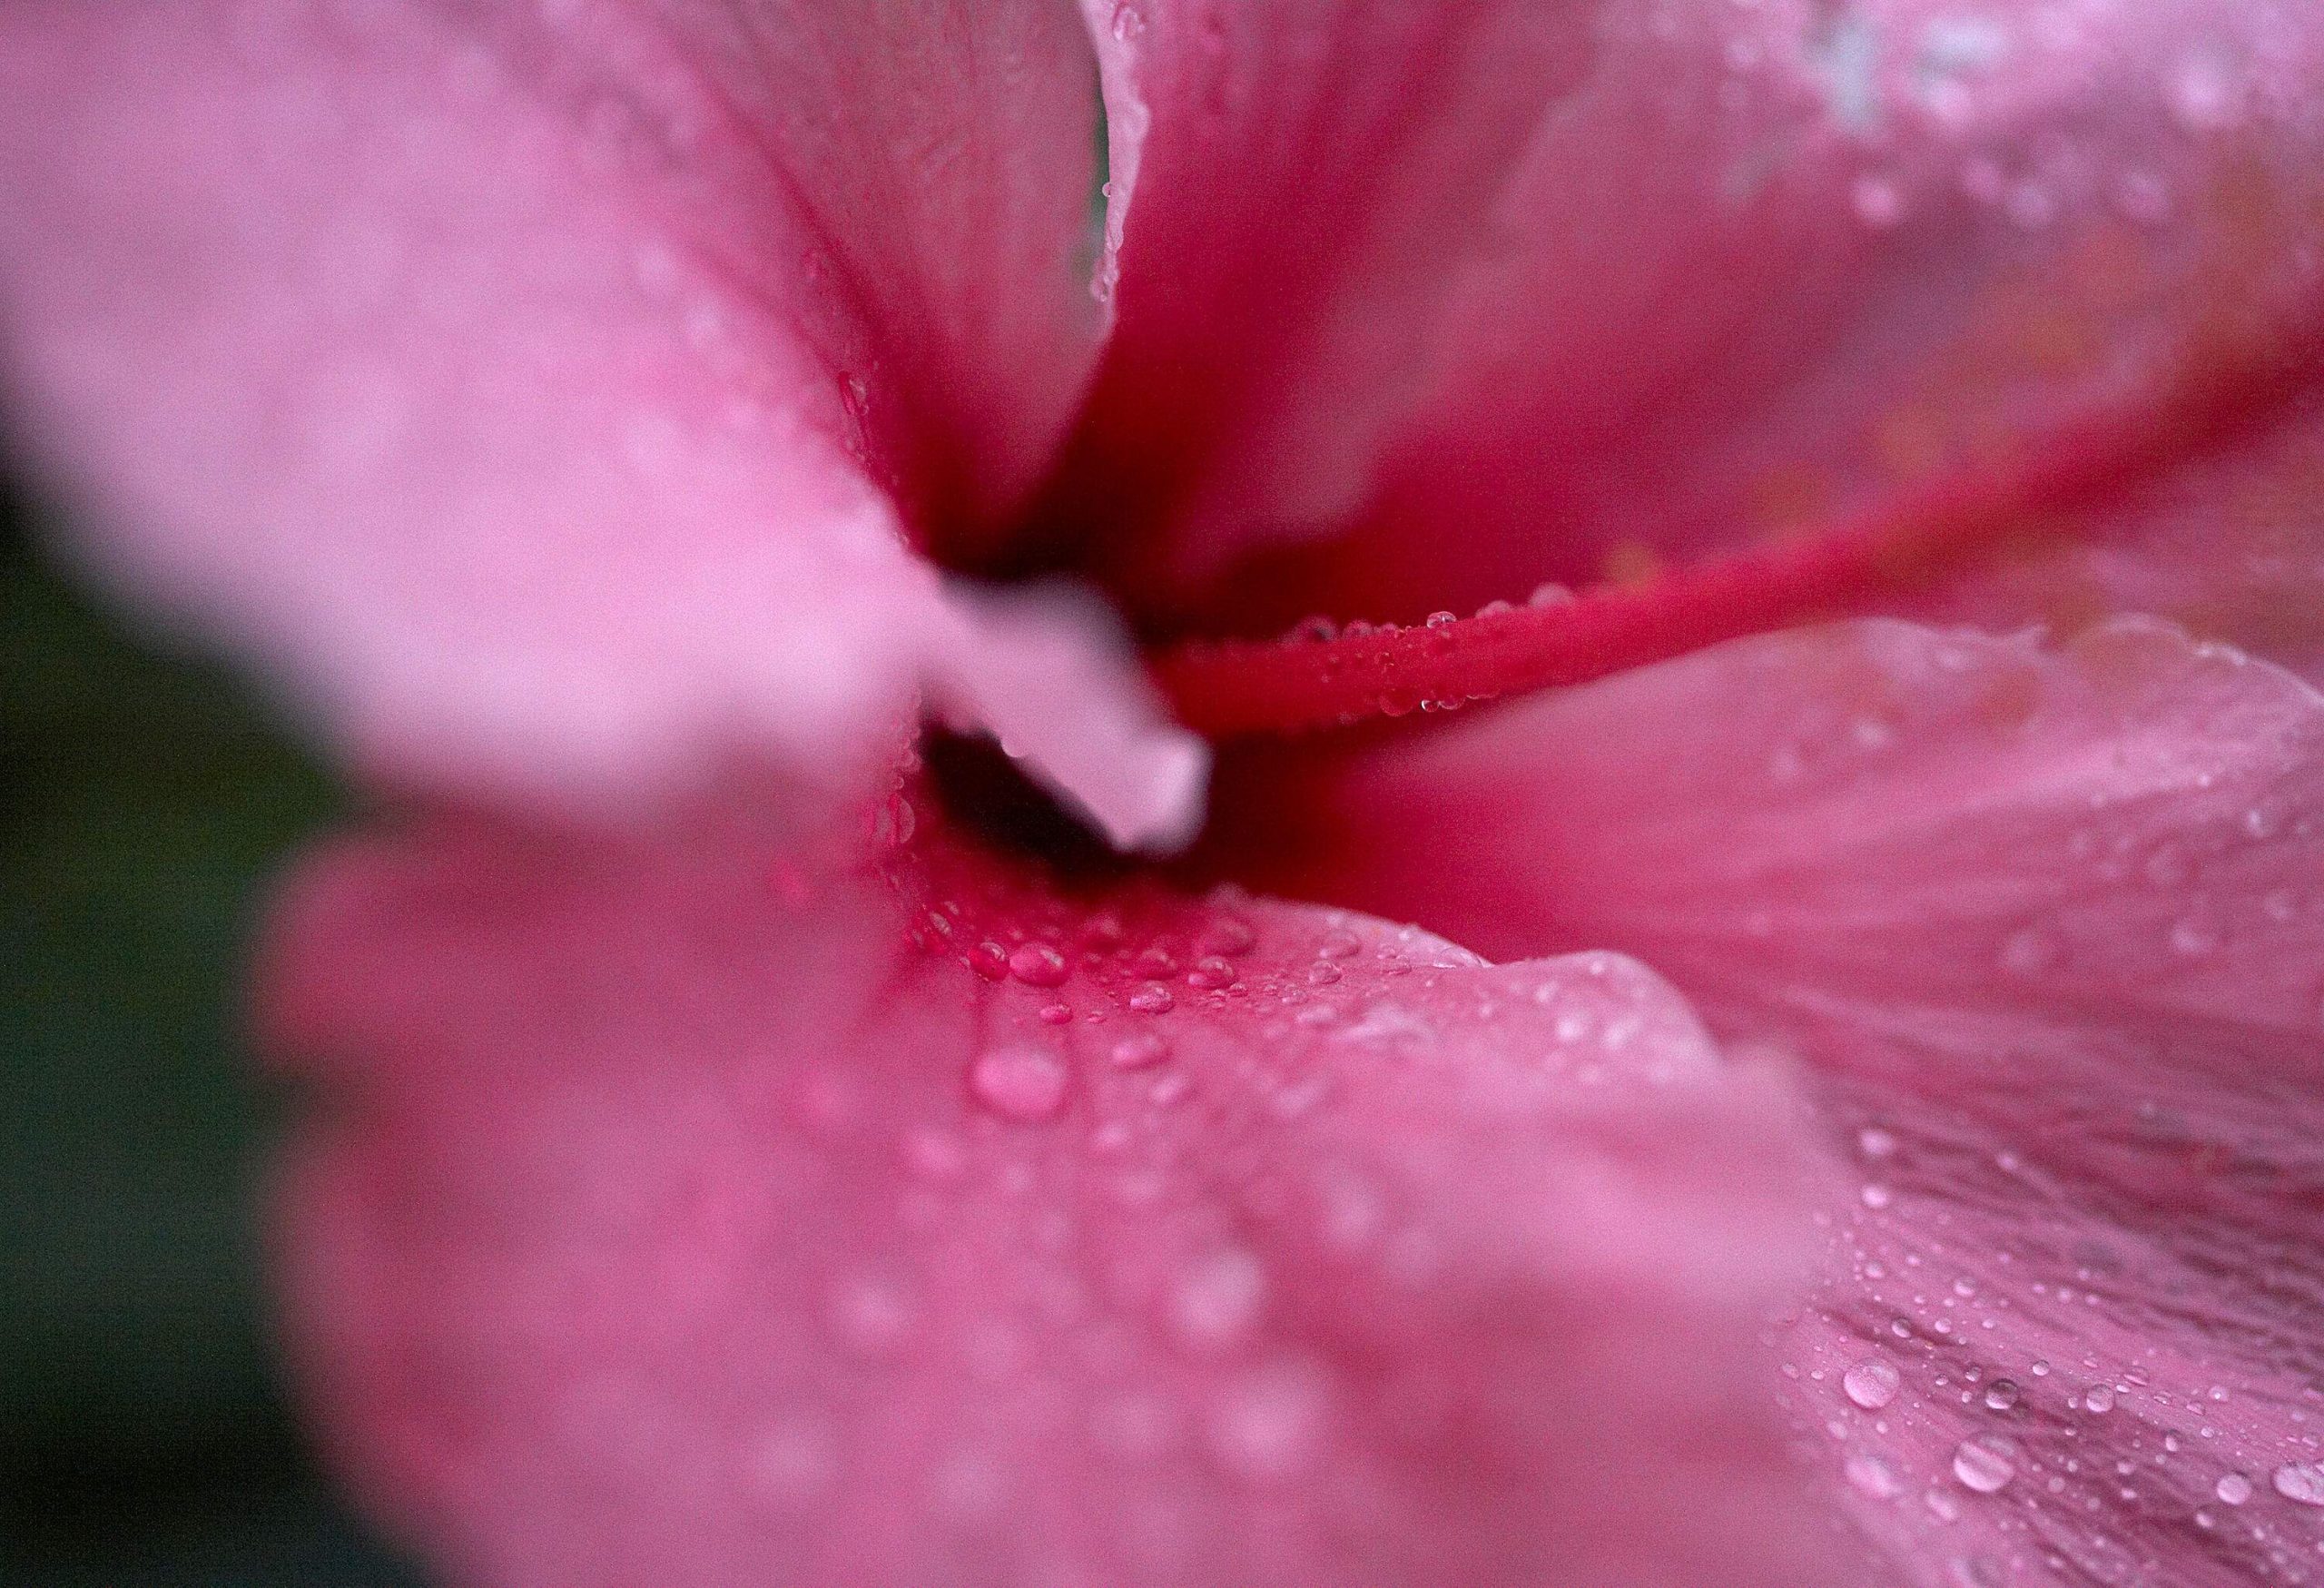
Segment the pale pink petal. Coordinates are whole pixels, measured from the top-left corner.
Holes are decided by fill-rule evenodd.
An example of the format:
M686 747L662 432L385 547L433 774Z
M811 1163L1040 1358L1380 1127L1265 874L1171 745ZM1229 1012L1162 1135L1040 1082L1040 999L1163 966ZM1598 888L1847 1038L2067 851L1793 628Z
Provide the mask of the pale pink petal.
M1641 955L1689 993L1734 1052L1787 1053L1804 1064L1836 1140L1857 1158L1861 1184L1837 1208L1826 1289L1783 1340L1802 1427L1861 1526L1904 1583L2219 1585L2324 1578L2324 1248L2315 1235L2324 1165L2324 700L2290 675L2150 623L2122 621L2053 652L2036 644L1876 623L1747 641L1524 706L1359 761L1315 817L1335 897L1422 918L1503 954L1595 943Z
M276 1046L308 1054L314 1100L281 1200L292 1341L327 1438L369 1502L463 1584L1403 1584L1781 1585L1817 1580L1806 1508L1752 1335L1807 1255L1795 1107L1772 1073L1721 1065L1683 1003L1635 963L1599 954L1492 968L1433 937L1335 912L1223 894L1195 902L1142 884L1078 897L952 848L901 799L880 812L884 858L820 868L738 833L623 849L446 826L344 846L307 871L278 923L266 1018Z
M644 5L118 6L34 0L0 19L0 365L23 435L87 512L77 549L153 611L226 639L277 674L359 760L392 776L604 799L697 777L724 760L772 757L792 779L840 780L884 757L918 684L974 671L974 626L907 548L904 529L939 521L972 536L1021 498L1071 412L1099 330L1088 291L1094 90L1077 19L1038 5Z
M1105 377L1120 390L1113 430L1101 384L1097 440L1139 458L1177 441L1132 421L1147 409L1217 416L1226 439L1188 463L1202 477L1133 595L1210 626L1276 627L1310 613L1408 620L1651 564L1852 512L2093 409L2156 402L2225 340L2317 314L2324 208L2324 13L2303 0L2118 0L2079 7L1925 0L1685 5L1610 0L1533 8L1568 29L1566 50L1523 51L1498 38L1482 86L1428 78L1439 62L1396 33L1413 7L1334 5L1329 38L1217 116L1201 100L1242 54L1204 55L1178 6L1138 6L1152 25L1117 49L1109 79L1159 77L1135 191L1120 192L1122 325ZM1295 6L1265 13L1276 34L1313 44L1324 31ZM1255 577L1226 553L1307 539ZM1171 242L1160 286L1142 275L1141 228ZM1429 10L1440 31L1456 13L1482 38L1492 6ZM1373 104L1399 104L1393 137L1354 118ZM1513 146L1508 130L1527 94L1532 124ZM1414 287L1384 264L1424 255ZM1454 147L1472 163L1421 166Z

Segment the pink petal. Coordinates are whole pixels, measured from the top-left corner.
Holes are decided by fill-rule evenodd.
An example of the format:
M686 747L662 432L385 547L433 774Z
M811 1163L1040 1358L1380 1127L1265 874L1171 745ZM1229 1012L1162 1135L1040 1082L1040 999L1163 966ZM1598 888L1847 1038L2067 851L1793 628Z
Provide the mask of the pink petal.
M2324 13L2302 0L2175 0L2063 8L2027 0L1965 6L1941 0L1681 5L1618 0L1548 8L1572 28L1565 53L1495 46L1489 76L1455 93L1419 80L1390 23L1411 8L1335 6L1332 38L1223 122L1198 108L1214 76L1168 6L1123 52L1164 79L1133 195L1122 196L1122 327L1107 368L1122 411L1220 404L1233 423L1140 595L1216 627L1276 628L1308 613L1404 620L1502 598L1821 521L2097 406L2152 400L2222 338L2317 311L2324 207ZM1141 227L1171 239L1167 288L1141 278ZM1264 114L1275 141L1255 155L1216 134ZM1171 333L1141 328L1141 292L1176 305ZM1396 136L1349 119L1402 94ZM1229 552L1317 543L1218 577ZM1244 348L1264 349L1240 386L1208 372ZM1385 265L1402 248L1430 261L1411 291ZM1280 32L1308 44L1322 31L1293 7ZM1456 145L1472 164L1421 165Z
M1380 433L1412 385L1416 330L1441 318L1451 266L1481 240L1493 198L1532 127L1589 68L1590 8L1511 0L1423 7L1384 0L1285 0L1263 5L1217 6L1188 0L1081 0L1097 44L1109 118L1108 280L1118 321L1054 511L1068 531L1098 514L1118 528L1080 548L1090 560L1120 570L1131 601L1163 606L1189 575L1214 576L1227 555L1250 543L1324 528L1361 505Z
M1914 600L1915 612L1940 620L2004 628L2039 623L2069 634L2108 614L2136 610L2163 616L2204 636L2224 638L2316 680L2324 679L2324 420L2312 400L2264 430L2152 481L2065 532L2027 542L1997 564L1965 569Z
M1634 963L1601 954L1492 968L1439 940L1354 916L1223 894L1197 902L1142 884L1078 897L926 837L873 867L780 864L747 833L618 849L446 826L346 845L309 868L279 922L268 1004L276 1044L308 1053L318 1096L282 1192L292 1339L340 1462L454 1581L481 1584L1473 1584L1538 1580L1672 1587L1813 1581L1803 1507L1750 1335L1805 1256L1793 1108L1770 1074L1719 1065L1685 1006ZM891 839L917 824L901 802L879 824Z
M80 550L153 610L228 640L281 676L358 759L394 776L602 800L693 778L734 757L773 756L796 779L837 781L885 758L922 679L973 686L980 633L905 547L897 509L976 534L1023 496L1077 401L1099 327L1086 287L1093 99L1078 27L1039 4L864 3L834 6L371 6L335 18L302 6L20 5L0 25L0 362L29 439L91 510Z
M2242 1583L2324 1577L2323 1254L2313 1226L2324 1196L2324 699L2285 673L2152 624L2123 621L2063 649L1879 623L1748 641L1508 711L1347 769L1314 831L1333 833L1334 896L1425 918L1504 954L1597 942L1645 957L1694 998L1733 1051L1785 1052L1806 1063L1832 1134L1858 1159L1861 1186L1838 1207L1826 1288L1785 1338L1796 1411L1861 1529L1906 1583Z

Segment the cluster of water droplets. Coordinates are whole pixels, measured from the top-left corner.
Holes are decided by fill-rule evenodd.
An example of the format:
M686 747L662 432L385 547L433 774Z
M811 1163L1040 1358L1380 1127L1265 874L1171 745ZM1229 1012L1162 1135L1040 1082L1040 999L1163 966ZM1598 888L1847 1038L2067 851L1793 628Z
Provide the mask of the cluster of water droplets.
M2221 1384L2169 1381L2187 1369L2150 1348L2151 1360L2102 1361L2068 1310L2111 1308L2111 1276L2085 1266L2070 1284L2034 1277L2013 1251L1987 1249L1965 1229L1961 1250L1950 1247L1956 1218L1936 1203L1907 1208L1890 1179L1909 1175L1913 1157L1956 1150L1876 1123L1856 1131L1855 1150L1866 1175L1860 1211L1836 1223L1835 1234L1852 1253L1849 1308L1857 1327L1783 1370L1793 1382L1822 1387L1795 1406L1804 1424L1839 1446L1838 1469L1849 1490L1886 1517L1875 1533L1915 1532L1941 1554L1947 1536L1974 1526L1952 1562L1953 1580L1978 1584L2070 1580L2125 1585L2153 1581L2148 1550L2158 1522L2222 1538L2230 1523L2267 1580L2298 1584L2324 1579L2324 1396L2238 1415L2237 1395ZM2005 1369L1994 1362L2039 1340L2056 1350ZM1994 1167L2016 1177L2034 1173L2018 1154L2000 1150Z

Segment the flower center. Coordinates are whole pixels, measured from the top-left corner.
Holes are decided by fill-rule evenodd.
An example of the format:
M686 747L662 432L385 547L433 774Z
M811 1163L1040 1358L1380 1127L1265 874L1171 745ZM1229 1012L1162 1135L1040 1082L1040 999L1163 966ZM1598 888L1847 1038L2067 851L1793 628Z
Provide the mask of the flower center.
M2263 419L2314 377L2324 340L2312 330L2260 346L2233 345L2184 359L2178 386L2099 409L2072 425L2022 439L1818 532L1753 547L1661 576L1642 586L1604 586L1576 596L1547 587L1521 607L1500 601L1464 619L1443 612L1413 627L1311 620L1275 641L1189 641L1154 658L1152 675L1183 724L1215 739L1316 729L1463 705L1584 681L1747 634L1841 614L2010 546L2065 537L2089 510L2159 470Z

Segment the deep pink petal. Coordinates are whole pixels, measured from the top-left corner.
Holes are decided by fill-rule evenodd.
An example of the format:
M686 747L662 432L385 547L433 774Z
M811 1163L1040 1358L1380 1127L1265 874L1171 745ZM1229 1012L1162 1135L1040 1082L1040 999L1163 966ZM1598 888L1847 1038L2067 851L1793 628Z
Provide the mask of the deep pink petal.
M1556 1580L1597 1587L1808 1582L1803 1503L1751 1336L1808 1248L1793 1109L1774 1073L1721 1066L1682 1002L1636 964L1599 954L1492 968L1441 941L1359 917L1223 894L1198 902L1140 885L1076 899L939 843L889 856L883 873L783 862L746 833L619 850L442 827L343 847L309 869L279 922L268 1017L277 1045L309 1053L317 1100L283 1193L291 1333L326 1433L366 1494L458 1582L480 1584L1472 1584ZM880 817L891 839L915 824L900 803Z
M1441 319L1452 271L1483 238L1495 197L1531 131L1590 68L1595 7L1511 0L1423 7L1391 0L1287 0L1231 7L1188 0L1083 0L1103 73L1110 149L1108 276L1118 319L1085 425L1052 509L1088 562L1115 570L1132 603L1162 607L1189 576L1211 577L1241 547L1328 528L1362 505L1382 430L1412 389L1418 330ZM1085 539L1093 518L1118 526L1102 540Z
M1334 6L1329 32L1291 5L1265 13L1275 34L1317 46L1219 116L1201 98L1240 56L1202 54L1198 29L1167 5L1110 62L1116 75L1159 77L1135 189L1120 195L1122 325L1107 370L1123 421L1098 439L1132 452L1177 443L1128 420L1150 408L1230 415L1137 592L1214 626L1278 627L1308 613L1405 621L1649 564L1844 515L2090 408L2160 396L2222 338L2318 310L2324 15L2302 0L2181 0L2083 6L1910 0L1671 6L1649 0L1552 7L1569 47L1527 51L1493 38L1487 74L1450 89L1425 75L1437 60L1396 34L1411 7ZM1206 585L1229 553L1307 539L1261 579L1240 568ZM1431 26L1490 34L1495 7L1434 8ZM1141 276L1141 226L1171 241L1164 285ZM1374 104L1396 104L1393 137L1358 119ZM1245 123L1264 114L1270 142L1255 156ZM1390 267L1418 254L1428 261L1413 286Z
M1744 642L1541 701L1360 759L1311 812L1326 895L1423 919L1506 955L1594 942L1639 955L1673 978L1729 1045L1800 1058L1837 1142L1857 1157L1862 1184L1835 1212L1831 1276L1783 1347L1800 1377L1792 1402L1862 1528L1907 1583L2241 1584L2323 1574L2324 1249L2314 1238L2324 1179L2324 699L2285 673L2149 623L2118 622L2056 652L2034 644L1876 623Z
M34 0L0 21L0 361L24 435L90 512L81 549L151 608L222 636L277 671L359 758L400 776L596 795L697 775L725 757L773 755L794 776L835 778L869 758L924 679L976 694L977 626L907 550L898 515L975 534L1022 497L1076 402L1099 328L1088 289L1095 87L1077 19L1036 3L463 7L113 6Z

